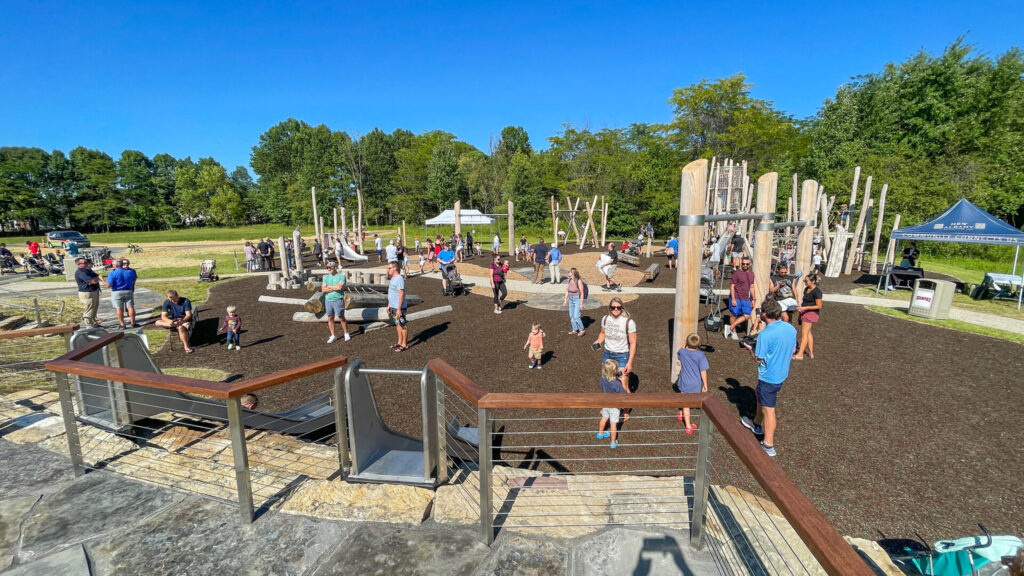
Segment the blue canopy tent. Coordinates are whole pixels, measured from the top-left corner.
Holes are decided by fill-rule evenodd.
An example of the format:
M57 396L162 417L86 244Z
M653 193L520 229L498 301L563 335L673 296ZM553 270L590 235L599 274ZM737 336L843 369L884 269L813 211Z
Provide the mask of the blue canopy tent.
M908 241L957 242L1016 246L1012 276L1016 276L1020 246L1024 244L1024 232L1003 221L998 219L967 200L961 199L944 212L932 220L916 226L900 228L893 232L891 240ZM1018 301L1018 308L1022 307L1020 295ZM1024 296L1024 288L1019 293Z

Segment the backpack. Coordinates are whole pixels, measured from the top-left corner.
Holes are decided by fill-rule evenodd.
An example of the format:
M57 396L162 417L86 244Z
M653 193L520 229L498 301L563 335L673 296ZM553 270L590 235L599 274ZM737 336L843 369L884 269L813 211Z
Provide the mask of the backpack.
M589 287L587 283L580 278L579 283L582 284L581 291L583 301L589 297Z
M793 298L794 294L793 290L790 284L787 282L780 286L777 292L779 298L784 299Z

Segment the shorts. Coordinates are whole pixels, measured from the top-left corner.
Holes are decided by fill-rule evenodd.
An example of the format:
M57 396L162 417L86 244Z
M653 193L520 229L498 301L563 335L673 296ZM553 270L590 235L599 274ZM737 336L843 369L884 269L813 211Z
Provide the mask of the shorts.
M730 298L728 307L733 316L750 316L752 309L751 301L747 300L736 300L737 304L734 308L732 301Z
M531 359L541 360L543 352L543 349L536 349L530 348L529 350L528 357Z
M607 418L612 423L617 423L619 418L620 412L620 408L601 408L601 418Z
M777 301L783 311L791 311L795 310L798 305L795 298L786 298Z
M345 308L344 301L344 297L339 299L331 300L325 300L324 305L326 315L340 318L344 317Z
M818 323L820 317L817 311L804 311L800 313L800 323L806 322L812 324Z
M782 387L782 383L774 384L765 382L759 379L757 385L756 392L758 403L763 407L773 408L776 406L777 396Z
M112 306L116 311L123 308L134 308L134 292L131 290L120 290L116 291L112 291L110 298Z
M732 252L730 256L734 259L740 259L744 256L743 252Z
M601 268L601 272L608 278L613 278L617 268L617 264L612 264Z
M620 369L624 368L629 360L629 351L625 352L619 353L609 351L605 348L602 359L602 363L606 360L611 359L615 361Z
M392 310L389 314L390 319L400 326L404 326L407 324L406 313L405 315L406 310L404 309L397 311Z

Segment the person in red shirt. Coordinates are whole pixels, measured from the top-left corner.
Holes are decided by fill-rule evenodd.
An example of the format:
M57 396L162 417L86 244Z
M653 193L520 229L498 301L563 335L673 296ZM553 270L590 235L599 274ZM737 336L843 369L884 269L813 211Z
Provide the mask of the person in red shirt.
M27 240L26 244L29 251L30 255L38 259L41 255L40 245L36 242L31 240Z
M752 312L752 302L755 290L755 279L751 267L751 259L743 256L740 270L735 270L732 275L730 287L730 297L728 306L732 315L729 324L724 330L724 336L737 341L736 329L739 324L745 322L750 316Z

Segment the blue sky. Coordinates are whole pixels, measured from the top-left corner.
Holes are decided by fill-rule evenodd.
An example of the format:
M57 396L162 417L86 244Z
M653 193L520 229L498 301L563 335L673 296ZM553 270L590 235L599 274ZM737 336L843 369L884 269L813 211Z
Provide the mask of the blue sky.
M1024 43L1024 2L993 2L725 3L603 3L535 2L413 3L19 2L0 0L0 56L0 144L69 150L78 145L104 150L116 158L124 148L195 158L213 156L230 170L247 162L261 132L289 116L359 136L373 129L446 130L487 152L489 139L507 125L523 125L538 148L565 123L597 129L639 122L666 122L672 115L666 101L677 87L742 71L754 85L753 94L798 117L809 116L851 76L879 71L887 61L900 61L922 49L937 53L963 33L981 51L994 56Z

